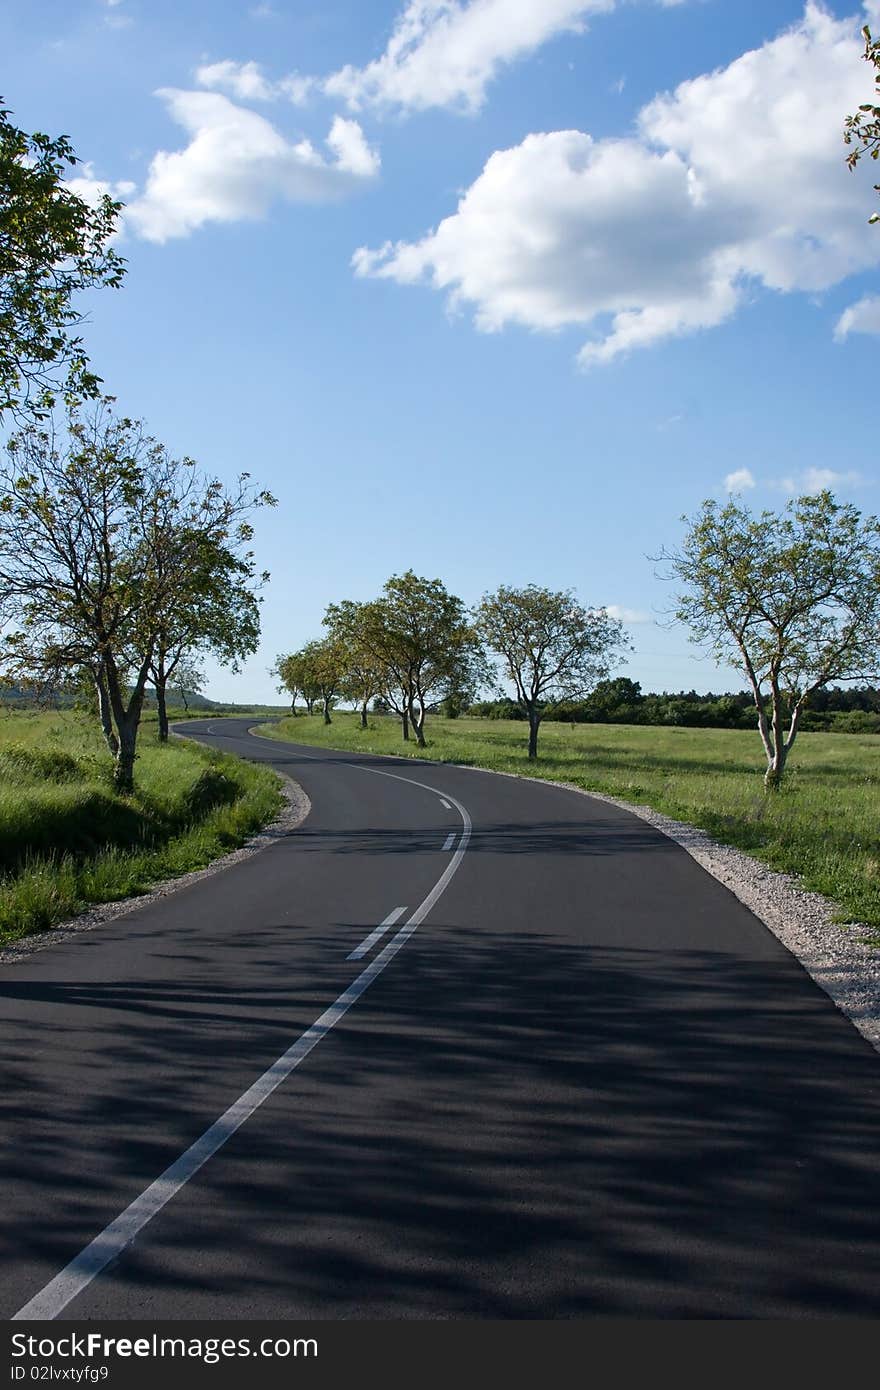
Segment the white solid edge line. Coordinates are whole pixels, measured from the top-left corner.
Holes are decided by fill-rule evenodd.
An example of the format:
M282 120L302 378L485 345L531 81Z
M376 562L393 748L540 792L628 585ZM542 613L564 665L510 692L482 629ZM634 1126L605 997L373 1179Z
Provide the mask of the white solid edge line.
M98 1276L105 1267L118 1257L146 1226L296 1068L354 1004L409 940L444 892L465 856L473 825L465 807L453 798L464 825L459 847L435 885L394 937L338 998L203 1134L9 1320L52 1320ZM362 766L365 771L403 781L439 795L435 788L409 778Z
M454 841L455 837L455 833L450 833L446 838L443 845L443 850L448 851L451 847Z
M360 959L369 952L391 926L395 924L406 911L406 906L396 907L367 937L345 958L350 961Z

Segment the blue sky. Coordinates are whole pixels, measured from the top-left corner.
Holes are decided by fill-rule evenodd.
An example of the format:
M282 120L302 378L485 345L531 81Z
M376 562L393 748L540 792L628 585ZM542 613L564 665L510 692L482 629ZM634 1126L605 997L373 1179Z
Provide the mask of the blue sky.
M393 571L438 575L469 603L500 583L574 587L584 603L613 605L633 621L627 674L648 689L731 688L737 679L698 655L683 631L656 624L672 597L647 557L681 538L681 516L732 487L758 508L825 484L869 513L878 511L874 400L880 311L880 227L869 227L874 166L845 170L842 119L873 91L858 32L867 17L880 27L879 4L744 0L259 0L41 0L28 6L4 4L5 99L22 126L69 134L83 161L81 191L109 186L127 203L120 247L129 264L124 289L91 295L86 335L93 363L126 413L144 418L155 436L227 479L246 468L280 500L257 524L258 561L273 573L264 604L264 647L240 677L210 668L209 694L232 700L277 700L267 667L315 634L328 601L371 597Z

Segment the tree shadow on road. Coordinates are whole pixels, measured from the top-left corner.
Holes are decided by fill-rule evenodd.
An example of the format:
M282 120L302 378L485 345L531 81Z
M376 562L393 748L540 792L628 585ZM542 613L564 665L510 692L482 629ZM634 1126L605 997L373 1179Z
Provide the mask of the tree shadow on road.
M553 934L498 931L481 935L435 924L422 929L347 1017L69 1314L134 1316L138 1306L169 1317L577 1318L595 1315L782 1317L880 1314L880 1100L877 1056L789 961L718 952L586 949ZM324 1006L311 982L270 980L279 955L267 935L261 980L242 992L210 982L210 948L191 961L189 982L162 982L163 1031L133 995L124 1037L108 1022L105 1060L91 1035L92 1083L69 1094L64 1117L47 1112L39 1091L17 1093L28 1137L29 1190L6 1215L13 1242L53 1273L80 1247L84 1225L93 1234L213 1118ZM43 1041L77 1052L75 1011L95 1002L96 986L55 987L52 1006L69 1008L64 1031ZM13 1049L7 1072L7 1094L26 1083L26 1056ZM128 1093L145 1074L164 1079L154 1094ZM248 944L252 959L262 960L260 940Z

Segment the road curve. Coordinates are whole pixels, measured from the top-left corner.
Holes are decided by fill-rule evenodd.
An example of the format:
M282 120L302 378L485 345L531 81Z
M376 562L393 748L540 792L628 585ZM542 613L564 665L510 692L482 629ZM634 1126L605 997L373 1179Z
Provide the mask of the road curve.
M373 758L258 740L242 720L198 720L185 727L202 741L270 764L302 784L313 805L305 824L255 856L100 927L0 967L4 1036L4 1252L0 1293L7 1318L580 1318L594 1315L751 1317L880 1316L880 1068L876 1054L764 926L676 845L632 815L562 788L431 763Z

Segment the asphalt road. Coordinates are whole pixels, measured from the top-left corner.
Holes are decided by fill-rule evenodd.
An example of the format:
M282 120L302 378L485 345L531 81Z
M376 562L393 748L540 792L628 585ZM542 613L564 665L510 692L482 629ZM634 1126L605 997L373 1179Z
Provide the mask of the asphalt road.
M2 1314L51 1318L582 1318L594 1315L751 1317L880 1316L880 1059L765 927L678 847L636 817L563 789L449 767L297 748L248 736L248 721L205 721L187 726L204 741L272 764L305 787L313 809L301 828L252 858L96 929L1 967L4 1087ZM396 909L403 909L379 939L349 957Z

